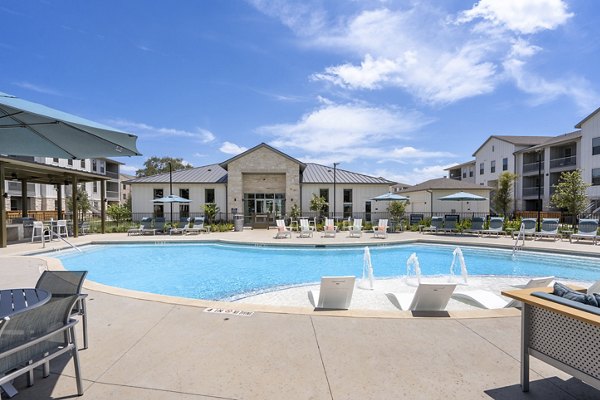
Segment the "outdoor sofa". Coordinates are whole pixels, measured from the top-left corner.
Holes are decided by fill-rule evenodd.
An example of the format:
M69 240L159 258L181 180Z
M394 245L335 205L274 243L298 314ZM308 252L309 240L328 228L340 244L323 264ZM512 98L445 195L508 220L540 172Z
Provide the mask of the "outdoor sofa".
M529 391L529 357L532 356L549 364L600 390L600 347L597 340L600 335L600 307L589 304L600 301L600 295L585 295L585 289L569 288L556 283L553 288L536 288L502 292L502 294L522 302L521 365L521 385L523 391Z

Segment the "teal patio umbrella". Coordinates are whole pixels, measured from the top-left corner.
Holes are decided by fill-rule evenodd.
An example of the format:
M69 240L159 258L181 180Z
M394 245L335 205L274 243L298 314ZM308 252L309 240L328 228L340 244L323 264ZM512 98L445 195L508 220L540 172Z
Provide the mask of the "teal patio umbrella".
M461 201L461 215L463 211L463 201L482 201L489 200L485 197L481 196L467 192L461 192L454 193L446 196L440 197L439 200L444 201Z
M370 199L370 200L379 201L406 201L410 199L408 197L393 193L386 193L381 195L380 195Z
M82 159L100 157L134 156L141 155L136 147L137 136L116 130L107 126L10 95L0 92L0 154L20 156L35 156L74 159Z
M156 205L157 203L164 204L171 204L170 216L171 222L172 224L173 220L173 209L172 205L175 203L189 203L192 201L191 200L184 198L181 197L176 195L171 194L166 196L152 200Z

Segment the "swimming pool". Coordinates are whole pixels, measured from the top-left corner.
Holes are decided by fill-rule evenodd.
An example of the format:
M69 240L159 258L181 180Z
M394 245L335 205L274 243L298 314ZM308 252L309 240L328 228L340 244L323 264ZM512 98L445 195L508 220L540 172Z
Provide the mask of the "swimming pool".
M286 287L318 282L323 275L354 275L360 278L362 274L364 247L315 248L297 247L279 247L196 243L192 244L145 244L93 245L84 247L82 252L68 251L54 252L50 256L60 259L66 269L75 270L89 270L88 279L111 286L159 294L207 300L232 300L254 294ZM554 276L558 278L591 281L600 280L600 258L572 256L522 251L513 259L511 250L461 246L469 275L528 276ZM369 247L375 278L392 278L406 275L406 261L413 252L417 254L423 275L449 275L455 245L412 244ZM455 265L455 274L460 275L460 267Z

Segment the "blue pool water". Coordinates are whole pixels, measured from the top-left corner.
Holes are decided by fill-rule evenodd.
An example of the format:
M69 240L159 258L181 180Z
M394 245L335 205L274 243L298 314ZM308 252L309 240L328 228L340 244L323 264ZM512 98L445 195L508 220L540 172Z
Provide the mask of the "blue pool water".
M50 255L61 260L67 270L89 270L88 279L107 285L159 294L201 299L230 300L248 295L283 287L318 282L323 275L362 275L364 247L338 248L262 247L238 245L206 244L128 244L124 245L102 245L85 247L82 253L71 251L57 252ZM521 251L513 260L512 251L461 246L470 275L529 276L547 276L584 281L595 281L600 279L600 258L571 256ZM423 275L448 275L456 246L419 244L370 247L375 278L390 278L406 275L406 261L413 252L417 254ZM455 274L460 275L460 267L456 265Z

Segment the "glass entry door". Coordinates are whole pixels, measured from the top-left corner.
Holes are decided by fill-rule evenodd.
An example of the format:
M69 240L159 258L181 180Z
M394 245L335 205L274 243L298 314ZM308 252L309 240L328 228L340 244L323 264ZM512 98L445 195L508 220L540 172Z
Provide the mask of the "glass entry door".
M244 193L244 215L245 223L249 224L253 222L256 215L269 215L270 222L274 223L275 219L281 219L285 214L285 194L281 193L272 193L268 194L262 193Z

